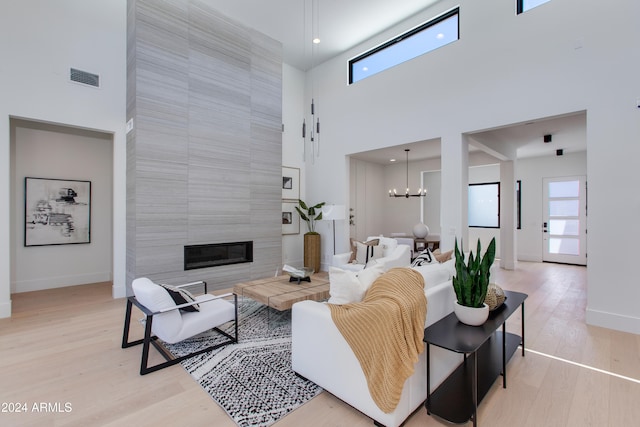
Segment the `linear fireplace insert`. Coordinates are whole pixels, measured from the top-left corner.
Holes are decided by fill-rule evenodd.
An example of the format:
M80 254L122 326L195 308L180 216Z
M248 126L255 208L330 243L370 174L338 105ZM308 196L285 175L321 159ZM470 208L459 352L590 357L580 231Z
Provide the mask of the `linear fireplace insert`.
M210 244L190 245L184 247L184 270L188 270L249 262L253 261L253 241L247 241L245 242L237 242Z

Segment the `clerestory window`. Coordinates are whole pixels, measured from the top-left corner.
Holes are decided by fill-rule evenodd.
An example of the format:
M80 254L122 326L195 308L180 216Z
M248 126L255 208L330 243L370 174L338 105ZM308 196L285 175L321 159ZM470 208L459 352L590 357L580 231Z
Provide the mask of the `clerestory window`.
M547 2L551 0L516 0L517 14L520 14Z
M453 42L459 39L459 8L455 8L415 28L397 36L391 40L376 47L354 58L349 61L349 84L354 83L443 46Z

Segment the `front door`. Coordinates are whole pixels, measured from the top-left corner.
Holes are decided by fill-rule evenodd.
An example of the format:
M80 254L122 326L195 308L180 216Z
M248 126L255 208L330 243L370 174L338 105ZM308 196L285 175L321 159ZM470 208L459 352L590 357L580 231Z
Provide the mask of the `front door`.
M583 265L587 264L586 236L587 230L586 218L587 214L587 187L585 175L576 177L548 178L543 179L544 188L543 237L543 261Z

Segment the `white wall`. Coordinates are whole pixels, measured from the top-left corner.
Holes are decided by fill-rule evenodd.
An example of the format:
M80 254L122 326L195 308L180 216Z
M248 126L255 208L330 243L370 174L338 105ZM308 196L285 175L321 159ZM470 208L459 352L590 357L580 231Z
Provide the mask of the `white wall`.
M589 172L589 251L587 320L593 324L640 333L640 319L635 302L640 299L640 288L629 283L635 262L628 253L610 248L626 248L629 241L640 240L637 198L625 197L636 192L640 175L629 176L640 154L640 111L635 104L640 92L637 70L640 66L640 28L636 21L640 13L640 3L629 0L590 3L588 7L578 0L552 1L521 15L514 14L514 0L488 2L443 0L423 13L330 61L319 65L317 87L322 107L324 154L312 167L307 167L307 198L332 200L349 205L348 193L341 191L348 173L340 164L345 154L427 139L441 138L443 185L443 247L452 246L454 235L466 235L466 178L467 134L517 123L587 110L587 168ZM458 4L461 9L461 40L350 86L346 85L348 59L389 38Z
M303 150L303 143L301 135L301 129L303 117L304 85L305 73L287 64L283 64L282 82L283 90L283 106L282 113L284 128L282 139L282 165L300 169L300 198L304 201L306 192ZM301 220L300 227L300 233L296 235L283 235L282 243L283 263L295 266L303 266L303 236L306 231L306 224Z
M381 215L381 206L388 196L385 185L388 181L385 177L385 168L380 165L355 159L350 159L350 172L351 202L349 206L352 210L354 225L350 227L351 231L350 237L362 241L368 237L388 233L384 230L389 226L384 219L390 216ZM337 234L336 239L341 245L342 250L337 249L337 253L349 251L348 240L342 238Z
M112 272L112 208L113 192L112 135L15 120L12 124L15 148L14 171L14 212L13 231L15 235L13 247L16 255L12 259L12 293L91 283L111 280ZM90 243L52 246L24 246L25 204L18 202L25 199L24 177L50 178L91 181Z
M442 186L440 169L425 171L423 175L423 185L428 191L422 203L423 205L423 223L428 226L430 235L441 235L441 226L440 203L442 196L441 186Z
M402 232L412 235L413 226L422 221L421 215L422 211L421 204L427 205L440 204L440 191L429 187L427 195L423 198L412 197L408 198L388 198L388 190L396 188L398 194L404 194L407 183L407 162L399 160L395 163L384 166L384 184L374 190L382 196L382 211L385 219L381 225L381 229L373 234L391 235L390 233ZM428 159L419 161L408 161L409 181L408 185L411 193L416 193L423 185L422 172L440 170L440 159ZM429 227L431 232L436 233L439 228L439 216L438 219L432 218L427 218L425 224ZM402 158L403 150L399 149L398 159Z
M126 156L125 152L126 28L126 1L44 0L25 0L17 2L4 2L0 22L0 56L2 60L0 67L0 179L0 200L9 201L13 185L10 174L10 116L95 130L113 134L113 194L113 264L114 296L125 296L125 196ZM0 318L11 314L10 289L10 259L16 256L11 244L12 208L8 202L0 205L0 298ZM97 89L69 82L68 75L70 66L101 75L101 88Z

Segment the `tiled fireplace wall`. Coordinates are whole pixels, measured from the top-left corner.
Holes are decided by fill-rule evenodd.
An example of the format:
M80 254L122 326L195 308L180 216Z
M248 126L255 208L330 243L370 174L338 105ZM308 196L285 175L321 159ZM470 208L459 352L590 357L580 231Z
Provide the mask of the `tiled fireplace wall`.
M127 119L133 119L133 129L127 135L127 279L128 287L134 278L144 276L167 283L207 280L212 290L228 287L237 282L271 275L282 262L281 216L282 102L282 57L280 43L229 20L198 0L128 0ZM253 241L254 262L184 271L184 245Z

